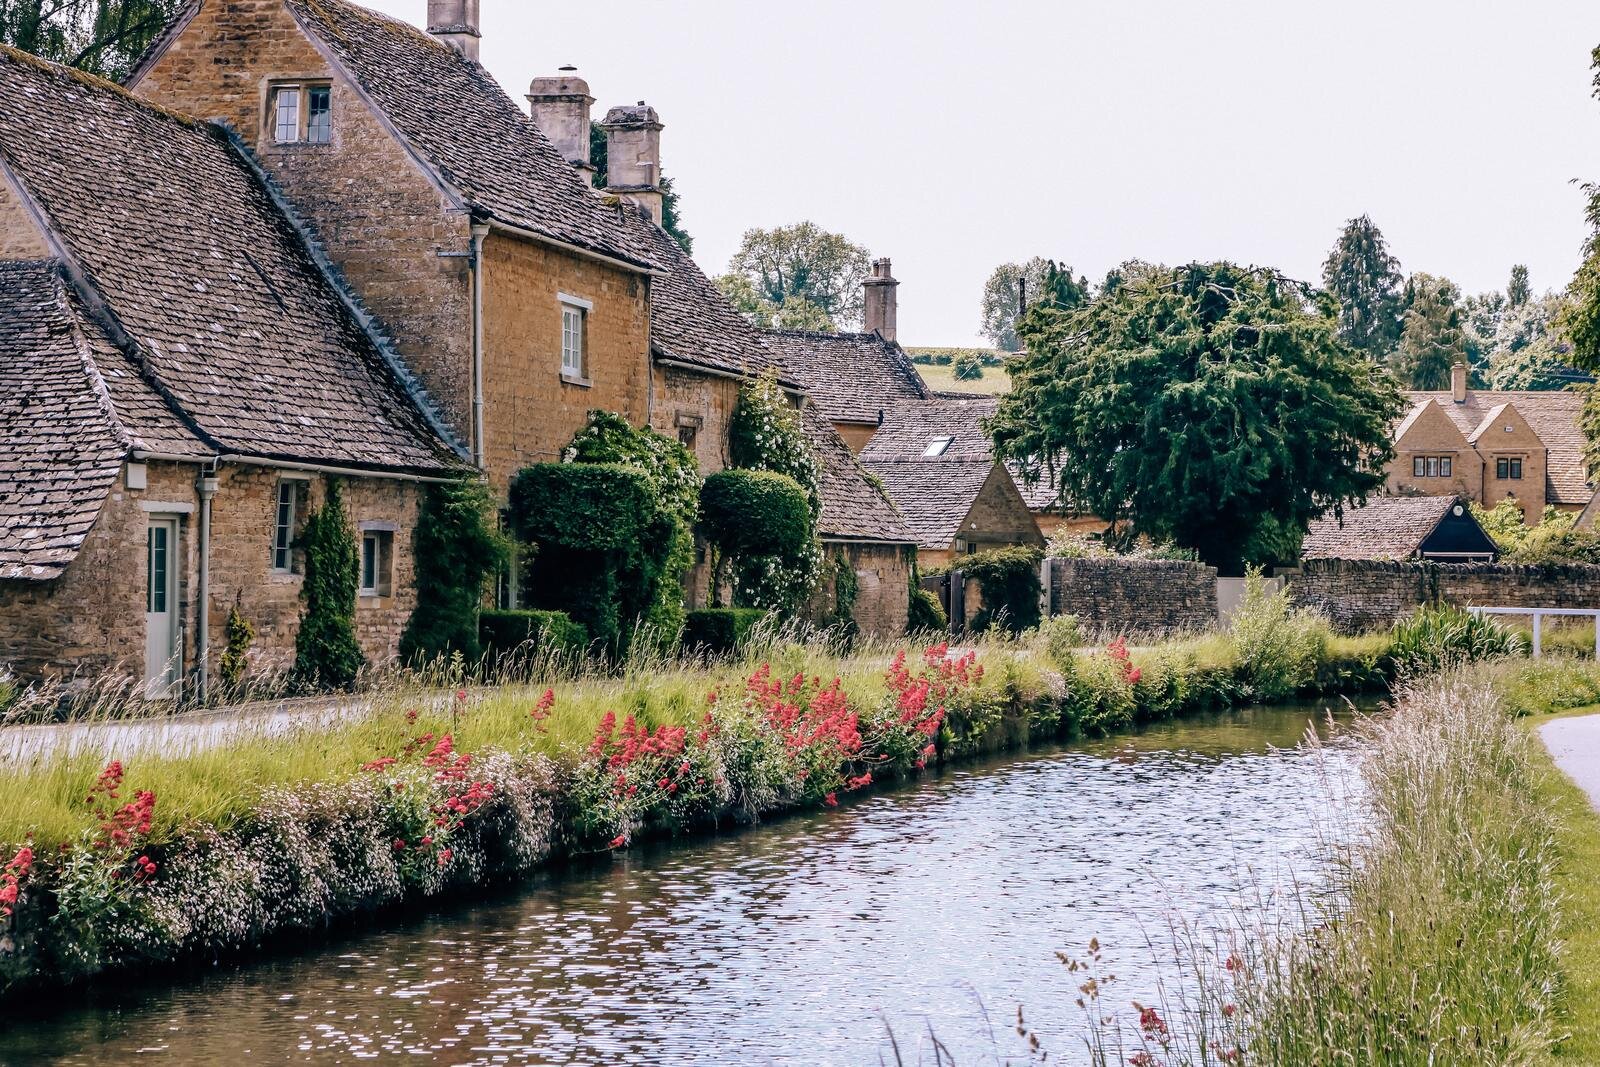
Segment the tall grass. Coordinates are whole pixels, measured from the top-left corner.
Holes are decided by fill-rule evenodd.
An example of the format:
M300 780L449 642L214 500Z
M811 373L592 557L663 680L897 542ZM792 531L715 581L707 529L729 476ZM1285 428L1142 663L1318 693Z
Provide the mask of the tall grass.
M1142 1067L1209 1067L1242 1063L1307 1067L1346 1065L1524 1064L1534 1061L1555 1042L1561 984L1558 934L1560 896L1552 875L1557 859L1556 826L1536 799L1539 765L1533 740L1509 719L1492 679L1480 670L1422 680L1397 692L1391 713L1359 721L1364 809L1346 844L1329 845L1323 879L1297 889L1287 910L1256 914L1218 944L1183 930L1175 940L1185 976L1161 1002L1124 1027L1109 1011L1091 958L1069 964L1085 969L1091 1062Z

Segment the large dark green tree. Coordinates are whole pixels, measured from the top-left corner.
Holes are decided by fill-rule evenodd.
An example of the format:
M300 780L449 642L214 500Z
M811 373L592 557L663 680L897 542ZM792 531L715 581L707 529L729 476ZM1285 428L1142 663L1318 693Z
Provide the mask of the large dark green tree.
M122 79L180 5L181 0L0 0L0 42L113 80Z
M1348 221L1323 266L1324 287L1338 302L1338 334L1343 342L1377 360L1385 359L1398 339L1400 330L1401 282L1398 260L1390 254L1382 234L1369 217L1363 215Z
M1411 388L1425 390L1442 390L1450 387L1452 365L1468 361L1468 338L1464 328L1460 289L1446 278L1419 272L1408 278L1405 290L1400 343L1391 362L1396 375Z
M1244 565L1293 559L1310 520L1379 489L1392 451L1388 428L1402 407L1394 380L1338 339L1335 306L1324 294L1269 270L1215 263L1146 272L1076 310L1033 308L1022 324L1027 353L1013 364L1013 387L989 425L1000 457L1020 461L1030 477L1052 472L1063 496L1111 521L1116 536L1176 542L1227 573L1240 573Z
M1593 374L1600 373L1600 183L1591 182L1582 186L1588 197L1586 213L1590 234L1583 247L1584 258L1568 287L1569 303L1559 317L1557 326L1563 331L1570 346L1569 359L1574 367ZM1600 388L1591 388L1586 392L1583 420L1588 442L1586 457L1590 474L1600 473ZM1600 100L1600 47L1596 47L1591 54L1593 72L1592 95Z
M1023 263L1004 263L994 269L985 283L981 303L981 331L996 348L1009 352L1016 352L1020 345L1017 333L1017 323L1023 312L1023 305L1043 301L1061 308L1075 307L1087 300L1091 292L1087 278L1075 277L1071 267L1037 256Z

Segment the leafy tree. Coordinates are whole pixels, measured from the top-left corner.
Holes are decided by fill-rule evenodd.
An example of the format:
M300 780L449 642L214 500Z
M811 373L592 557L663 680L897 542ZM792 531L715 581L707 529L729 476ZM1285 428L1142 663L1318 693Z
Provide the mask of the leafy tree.
M809 221L767 230L756 228L745 231L739 248L730 260L729 274L745 279L756 296L772 308L787 312L795 298L820 310L834 328L853 328L860 323L864 307L863 280L870 271L870 258L866 249Z
M975 352L968 352L956 357L953 366L953 378L963 381L982 380L984 373L984 365L981 355Z
M20 49L113 80L122 80L180 5L180 0L0 0L0 41Z
M1531 292L1528 268L1524 265L1519 264L1512 267L1505 298L1510 308L1519 308L1528 302L1531 297Z
M1153 271L1073 310L1034 308L1022 324L1028 352L1012 364L1013 386L989 425L999 457L1019 461L1030 481L1051 472L1065 497L1109 520L1125 541L1141 535L1190 549L1228 573L1241 573L1244 565L1293 558L1310 520L1379 489L1392 451L1388 427L1402 409L1396 385L1338 340L1335 306L1324 294L1272 271L1215 262Z
M1394 372L1412 389L1441 390L1450 388L1452 365L1467 360L1467 337L1463 327L1459 288L1446 278L1418 272L1407 281L1404 297L1403 327L1399 346L1393 358Z
M747 277L735 274L725 274L713 280L730 303L755 326L762 329L798 330L829 333L834 331L833 321L823 309L799 296L790 296L780 305L773 305L761 296Z
M1569 302L1557 321L1571 346L1571 362L1579 369L1593 373L1600 372L1600 183L1588 183L1582 186L1587 196L1586 219L1591 229L1583 248L1584 257L1568 289ZM1584 403L1583 422L1588 442L1586 460L1591 475L1600 473L1600 388L1587 390ZM1592 95L1600 99L1600 46L1591 53L1593 71Z
M1572 349L1558 325L1568 301L1562 294L1547 293L1542 297L1528 300L1507 310L1498 325L1487 368L1490 388L1509 390L1557 390L1565 387L1577 377L1571 365Z
M1507 302L1504 295L1496 290L1465 298L1461 304L1465 349L1471 380L1476 387L1486 387L1490 377L1490 362L1497 343L1496 339L1507 310Z
M470 663L476 663L483 654L479 636L479 613L487 587L507 559L509 547L495 526L495 499L487 484L476 478L425 486L413 539L417 599L398 648L402 662L420 663L458 652Z
M1101 295L1113 292L1133 280L1145 278L1166 268L1138 259L1129 259L1119 264L1108 271L1101 283L1100 290Z
M660 183L663 201L661 226L675 238L686 254L693 254L693 237L682 227L680 197L676 191L672 179L662 168ZM590 162L596 169L595 182L597 187L605 187L608 162L608 147L605 132L591 122L590 129Z
M1385 359L1399 337L1400 286L1399 261L1389 253L1382 234L1366 214L1348 221L1323 266L1324 287L1339 303L1339 339L1376 360Z
M1008 263L997 266L985 283L981 309L983 334L1000 350L1016 352L1021 347L1015 330L1024 299L1029 304L1043 301L1053 306L1064 308L1077 307L1089 298L1090 288L1086 277L1074 278L1072 268L1041 257L1035 257L1022 264Z
M300 688L349 689L366 662L353 630L359 579L358 546L343 503L340 482L330 477L324 504L308 517L299 541L305 559L301 595L304 605L297 635L293 678Z

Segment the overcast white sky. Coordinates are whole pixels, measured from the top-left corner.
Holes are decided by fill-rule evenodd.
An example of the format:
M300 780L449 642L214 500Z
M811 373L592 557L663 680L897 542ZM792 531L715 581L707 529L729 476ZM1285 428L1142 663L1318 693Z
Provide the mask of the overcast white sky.
M1589 50L1600 43L1600 4L1581 0L1242 0L1208 4L1167 0L812 0L797 4L708 0L613 0L603 6L550 0L483 0L483 62L520 103L530 77L575 63L597 97L595 111L645 98L662 114L664 170L676 180L697 260L709 274L721 273L744 230L810 219L894 260L903 344L976 345L982 282L997 263L1044 254L1095 278L1128 257L1171 263L1220 258L1267 265L1313 280L1344 219L1369 212L1406 269L1446 274L1470 292L1502 287L1513 262L1528 263L1536 291L1566 284L1585 236L1581 195L1569 178L1600 179L1600 104L1590 98ZM364 0L421 25L427 0Z

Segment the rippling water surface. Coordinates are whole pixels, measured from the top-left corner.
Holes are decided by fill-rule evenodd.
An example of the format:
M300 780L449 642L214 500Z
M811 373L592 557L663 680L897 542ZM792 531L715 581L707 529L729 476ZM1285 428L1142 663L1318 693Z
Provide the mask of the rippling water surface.
M892 1063L891 1031L905 1063L933 1063L932 1033L964 1064L1005 1062L1023 1051L1012 1028L1019 1004L1063 1062L1076 1062L1075 982L1053 954L1100 939L1121 1000L1150 993L1159 970L1144 938L1165 936L1168 914L1202 922L1305 863L1327 793L1322 777L1348 778L1348 752L1335 743L1322 761L1294 745L1322 709L1258 710L1156 728L1137 736L1006 757L950 772L840 808L713 839L647 848L536 880L507 895L299 953L184 980L95 994L97 999L26 1019L0 1019L0 1063L334 1063L379 1058L446 1063L859 1064Z

